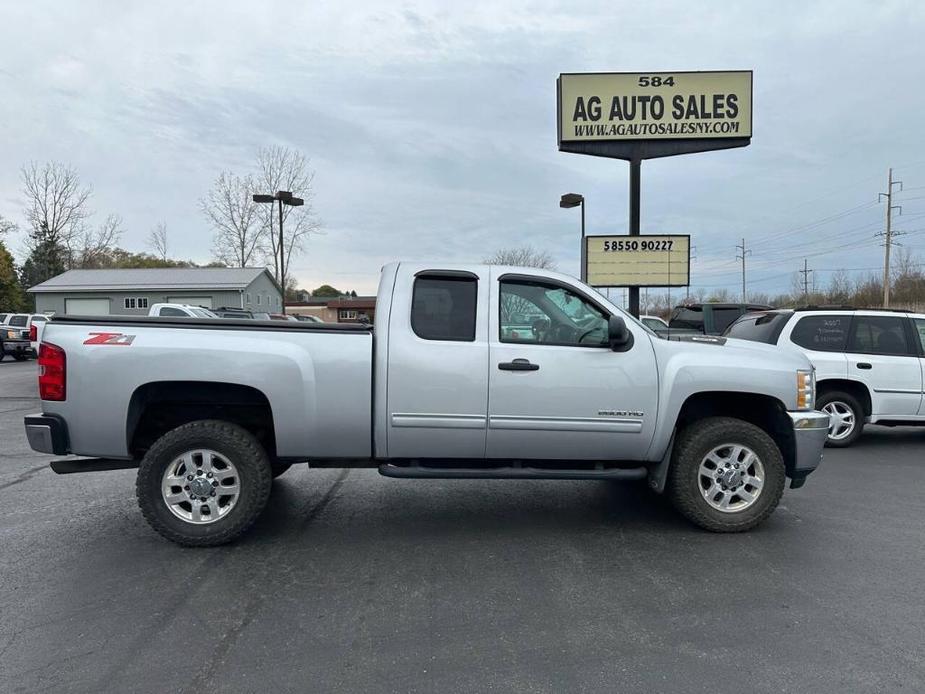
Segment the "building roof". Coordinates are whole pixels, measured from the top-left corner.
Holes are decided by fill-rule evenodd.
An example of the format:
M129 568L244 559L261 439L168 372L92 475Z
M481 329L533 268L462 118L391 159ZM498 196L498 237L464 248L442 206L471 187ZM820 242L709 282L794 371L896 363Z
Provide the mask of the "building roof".
M247 267L243 268L149 268L127 269L79 269L67 271L28 289L30 293L87 291L201 290L243 290L264 272L278 289L275 280L266 268Z
M354 308L358 309L365 308L375 308L376 304L376 296L366 296L364 297L354 297L348 298L344 297L330 300L327 305L330 309L345 309Z

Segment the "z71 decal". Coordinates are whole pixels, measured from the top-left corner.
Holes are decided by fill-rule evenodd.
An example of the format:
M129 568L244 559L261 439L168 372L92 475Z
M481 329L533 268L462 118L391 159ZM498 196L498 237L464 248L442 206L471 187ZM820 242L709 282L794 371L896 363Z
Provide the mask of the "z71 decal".
M131 345L134 339L135 335L128 335L120 333L98 332L92 332L88 334L92 337L84 341L83 345L119 345L126 346Z

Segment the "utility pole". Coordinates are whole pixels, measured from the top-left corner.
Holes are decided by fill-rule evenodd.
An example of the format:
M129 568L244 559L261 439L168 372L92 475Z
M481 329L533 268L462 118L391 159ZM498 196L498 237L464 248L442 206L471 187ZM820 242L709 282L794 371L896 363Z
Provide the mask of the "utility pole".
M696 246L691 246L689 260L691 265L697 257L696 252L697 248ZM690 285L691 280L690 276L691 272L689 267L688 284L686 288L686 297L685 301L689 303L690 295Z
M741 251L741 255L737 255L736 258L742 260L742 302L747 304L746 279L746 256L751 254L751 250L746 250L746 242L743 237L741 245L737 245L736 248Z
M808 295L809 289L808 278L810 274L813 274L813 281L815 285L815 278L813 270L808 269L808 262L806 258L804 258L804 269L799 271L803 276L804 301L808 301Z
M892 230L892 213L894 209L898 209L900 214L903 212L901 206L892 206L893 185L899 185L899 191L902 192L902 181L893 181L892 174L892 168L890 168L888 174L888 187L887 192L878 194L878 202L886 197L886 213L885 232L881 234L885 240L884 245L885 249L883 283L883 307L888 309L890 300L890 256L894 233Z

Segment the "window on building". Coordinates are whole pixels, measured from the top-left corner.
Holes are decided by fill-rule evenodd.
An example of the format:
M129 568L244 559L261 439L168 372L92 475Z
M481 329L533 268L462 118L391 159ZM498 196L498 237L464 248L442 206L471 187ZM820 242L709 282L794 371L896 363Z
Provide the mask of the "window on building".
M339 312L339 320L356 320L358 316L357 311L352 309L341 309Z
M411 313L411 326L416 335L426 340L460 341L474 341L476 329L476 313L477 279L468 277L421 276L417 278L414 283Z
M245 293L245 304L250 304L251 302L251 296L249 292L247 293Z
M256 299L257 297L257 305L261 305L262 301L262 294L261 296L258 292Z
M124 309L148 309L148 297L124 297Z
M124 300L124 309L136 309L136 302L135 298L125 297Z
M138 297L137 300L137 307L140 309L149 309L148 298L146 297Z

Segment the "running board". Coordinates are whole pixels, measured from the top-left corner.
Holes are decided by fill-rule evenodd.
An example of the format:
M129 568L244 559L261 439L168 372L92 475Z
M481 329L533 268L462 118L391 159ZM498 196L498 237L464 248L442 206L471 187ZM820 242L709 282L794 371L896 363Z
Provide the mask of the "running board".
M50 464L51 469L56 473L61 475L87 472L102 471L108 471L126 469L135 469L139 467L139 461L135 460L116 459L108 458L84 458L73 460L62 460L52 461Z
M523 467L477 468L445 468L418 466L399 466L391 464L381 464L378 473L387 477L409 479L427 478L432 479L542 479L551 480L555 479L574 480L600 479L630 481L645 479L649 471L644 467L577 470L579 469L547 469Z

